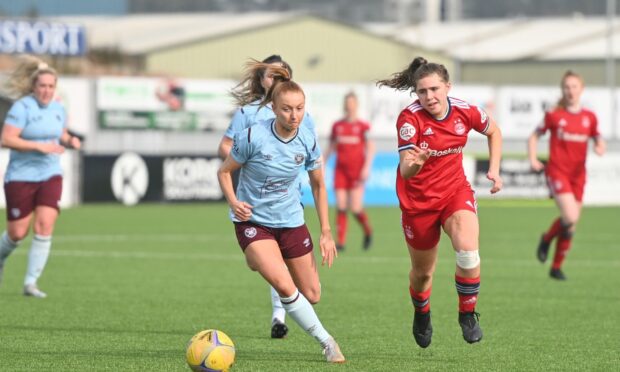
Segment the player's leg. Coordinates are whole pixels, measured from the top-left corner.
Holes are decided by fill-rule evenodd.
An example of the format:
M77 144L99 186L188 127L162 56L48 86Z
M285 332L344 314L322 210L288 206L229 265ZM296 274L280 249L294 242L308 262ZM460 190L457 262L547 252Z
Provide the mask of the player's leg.
M47 263L51 248L52 235L54 227L58 214L58 210L47 206L38 206L35 210L35 214L33 227L34 233L31 244L28 257L27 269L24 281L24 295L40 298L45 298L47 295L38 288L37 283Z
M457 195L444 211L445 219L442 224L445 232L450 237L456 256L455 283L459 300L459 321L463 334L464 339L469 343L474 343L480 341L482 337L482 331L479 325L478 313L474 311L478 299L480 284L479 232L479 225L476 213L476 203L472 192L464 192Z
M562 215L553 221L547 231L543 233L539 241L536 254L538 260L542 263L546 262L552 241L562 233L563 229ZM561 174L553 173L548 173L546 176L546 181L552 196L556 199L556 205L557 203L557 196L566 193L573 193L570 180Z
M339 251L343 251L345 247L348 225L348 218L347 214L349 207L349 190L338 184L335 189L336 205L336 246Z
M414 309L412 332L416 343L424 349L430 345L432 337L432 330L430 306L430 297L432 289L432 279L436 264L440 232L438 216L435 212L413 216L402 214L402 222L403 230L407 244L411 262L411 269L409 275L409 290Z
M341 352L338 345L322 325L311 304L317 303L322 295L317 266L313 252L313 245L311 236L305 224L297 228L283 229L278 239L279 245L285 262L292 277L299 291L297 295L280 299L290 316L310 335L320 342L324 350L324 354L329 362L344 363L344 357Z
M369 249L372 242L372 229L370 225L368 217L365 211L363 206L364 192L365 190L363 182L358 182L355 187L352 188L350 192L351 210L357 221L363 228L364 234L363 249L365 250Z
M44 298L48 295L38 289L37 281L41 275L46 265L50 252L53 232L56 221L59 214L59 207L62 191L62 176L55 176L39 184L35 196L35 213L33 226L34 234L29 252L27 269L24 281L24 295L40 298Z
M7 222L6 229L2 234L0 241L0 282L2 279L5 263L10 254L16 249L21 241L27 236L30 226L35 206L35 198L36 188L33 183L25 182L9 182L4 184L4 188L6 201L6 208Z
M21 241L27 236L32 218L32 213L25 217L17 220L8 220L6 230L2 233L2 237L0 239L0 283L2 280L4 268L7 259L10 255L18 246Z
M573 234L581 212L582 204L575 196L573 193L562 193L554 196L556 204L560 210L561 228L556 244L556 249L552 265L550 272L550 276L555 279L562 280L567 279L561 269L562 264L571 246Z

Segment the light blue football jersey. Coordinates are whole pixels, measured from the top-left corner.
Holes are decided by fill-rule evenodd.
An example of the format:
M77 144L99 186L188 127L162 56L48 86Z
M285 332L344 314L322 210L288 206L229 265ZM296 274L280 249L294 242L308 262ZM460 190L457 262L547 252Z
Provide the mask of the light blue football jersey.
M247 128L248 128L256 123L275 118L275 115L270 104L262 107L260 105L260 101L257 100L238 109L235 113L224 135L225 136L232 139L236 133L238 133ZM316 126L314 121L307 111L305 112L302 124L308 127L314 133L316 133Z
M26 140L38 142L53 142L58 143L66 124L66 116L64 108L60 103L53 101L46 107L40 106L34 97L30 95L17 100L10 109L5 120L6 124L22 129L20 137ZM5 174L5 182L15 181L38 182L45 181L53 176L62 174L59 154L45 154L35 151L21 151L11 150L8 167Z
M243 165L241 169L237 191L237 198L248 203L253 206L250 221L264 226L277 228L286 227L297 227L304 224L304 216L299 187L298 176L302 170L311 171L321 167L321 154L317 139L313 131L301 125L295 137L285 141L278 136L275 131L275 119L257 123L235 135L231 155L234 160ZM230 216L233 221L238 222L231 210Z

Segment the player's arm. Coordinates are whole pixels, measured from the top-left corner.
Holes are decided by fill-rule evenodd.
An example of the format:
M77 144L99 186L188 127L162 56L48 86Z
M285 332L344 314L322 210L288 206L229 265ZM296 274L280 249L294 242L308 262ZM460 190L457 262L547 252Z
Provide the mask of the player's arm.
M503 186L503 182L500 173L500 168L502 144L502 135L500 129L492 118L489 118L489 126L485 133L487 137L489 153L489 168L486 176L489 180L493 181L493 185L490 191L493 194L499 192Z
M78 150L81 148L81 140L77 137L70 134L67 128L64 128L62 134L60 138L60 144L66 147L72 148Z
M365 143L365 161L362 170L361 174L361 178L364 182L368 179L372 165L372 164L376 150L376 147L374 141L366 138Z
M331 232L328 210L327 193L323 175L323 167L319 166L318 168L308 171L310 184L318 216L321 229L320 242L320 246L322 258L322 264L328 263L328 267L331 267L334 259L337 255L335 244Z
M9 123L5 123L2 130L1 141L2 147L8 148L14 150L23 152L36 151L45 154L55 153L60 154L64 152L64 148L58 144L53 142L39 142L26 140L21 137L22 128L14 126Z
M222 159L226 159L231 150L233 142L233 139L224 135L221 140L218 147L218 156Z
M528 157L531 167L534 171L539 172L544 169L544 165L538 158L537 154L537 150L539 139L541 135L540 131L537 129L528 137L527 147Z
M599 136L594 137L594 150L597 155L601 156L605 153L606 149L606 143L604 139L603 139L601 135L597 135Z
M399 169L401 175L404 179L408 179L418 174L422 168L424 164L429 157L430 152L428 150L424 150L416 146L410 147L412 148L401 150L399 153L400 158Z
M232 212L239 221L248 221L252 214L252 206L246 202L240 201L237 198L234 191L232 177L232 173L243 166L236 161L229 154L226 158L218 170L218 180L222 191L229 205Z

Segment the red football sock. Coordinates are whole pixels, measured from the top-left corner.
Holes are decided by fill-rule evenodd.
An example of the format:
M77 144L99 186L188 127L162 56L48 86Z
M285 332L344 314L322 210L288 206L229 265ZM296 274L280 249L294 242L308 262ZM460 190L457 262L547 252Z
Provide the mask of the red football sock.
M414 288L409 287L410 294L415 311L421 313L428 313L430 310L430 298L432 287L425 291L421 292L417 292L412 289Z
M362 211L356 214L355 213L355 217L360 224L362 225L364 232L364 234L368 236L372 234L372 230L369 223L368 217L365 211L363 209Z
M337 244L342 245L344 245L346 241L347 229L347 212L343 210L338 210L337 213L336 227L337 233Z
M561 219L557 218L551 225L547 232L543 235L543 240L548 243L549 243L557 236L558 236L561 230L562 225L561 224Z
M561 266L571 246L572 238L560 237L556 243L556 249L552 265L552 269L560 269Z
M480 277L474 278L466 278L455 275L456 287L459 299L459 312L465 313L466 312L473 312L477 303L479 293L480 283Z

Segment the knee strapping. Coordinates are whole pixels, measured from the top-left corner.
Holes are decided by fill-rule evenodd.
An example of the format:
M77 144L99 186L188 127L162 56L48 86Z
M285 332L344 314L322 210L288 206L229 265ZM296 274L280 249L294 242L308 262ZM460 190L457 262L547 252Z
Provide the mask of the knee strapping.
M566 223L563 221L561 221L561 223L560 236L563 238L568 239L572 238L573 234L573 233L572 229L573 223Z
M475 250L473 251L456 251L456 262L457 266L463 269L472 269L477 267L480 263L479 250Z

